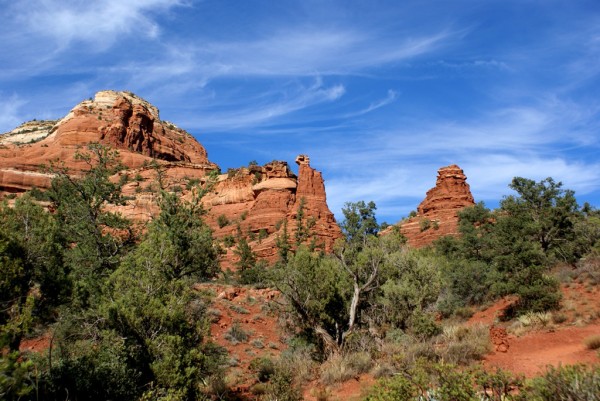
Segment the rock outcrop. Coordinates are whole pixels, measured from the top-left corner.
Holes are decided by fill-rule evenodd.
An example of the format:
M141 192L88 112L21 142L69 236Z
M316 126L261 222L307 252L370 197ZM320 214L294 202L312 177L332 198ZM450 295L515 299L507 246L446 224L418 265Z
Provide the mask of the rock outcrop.
M129 182L122 188L129 199L126 205L114 208L135 221L144 223L157 213L156 196L158 173L163 188L180 193L183 198L191 198L194 184L207 182L209 173L220 170L217 165L209 161L204 147L191 135L171 123L160 120L158 109L130 92L103 91L96 94L94 99L85 100L76 106L62 119L55 121L31 121L0 137L0 196L12 193L22 193L35 187L43 189L48 187L53 176L41 166L55 162L61 163L74 175L79 175L90 166L74 158L77 151L84 151L87 144L97 142L118 150L121 162L126 168L118 174L129 176ZM231 170L226 174L217 175L212 191L202 198L208 212L206 219L213 229L216 237L222 239L227 252L223 265L227 268L234 266L235 258L232 244L240 235L246 237L258 257L273 261L277 256L276 240L287 226L289 239L294 239L298 224L298 209L302 209L302 219L310 224L310 235L327 250L331 250L334 241L342 235L326 202L325 188L321 173L311 168L307 156L298 156L299 176L293 173L286 162L274 161L263 166L253 165Z
M463 170L457 164L439 168L435 187L426 192L426 197L417 208L417 215L399 223L402 232L407 238L409 244L415 247L422 247L429 244L441 236L458 234L458 212L464 208L475 204Z
M81 147L93 142L97 142L119 149L122 163L128 168L139 168L150 159L155 158L163 161L191 163L202 168L204 172L214 170L217 166L209 162L204 148L188 133L172 124L161 120L157 109L144 100L129 92L103 91L97 93L94 100L90 99L79 103L63 118L57 121L35 121L27 123L12 131L0 136L0 192L23 192L34 186L44 188L48 187L52 176L46 173L39 167L56 161L62 163L75 174L87 168L86 163L75 160L74 155Z
M240 234L250 239L250 244L258 257L271 261L275 260L277 253L276 241L278 237L283 238L287 228L287 235L291 243L295 242L298 227L309 227L308 240L313 240L327 251L331 250L336 239L342 235L333 215L327 205L324 184L321 173L310 167L308 157L303 155L296 159L300 166L298 177L293 173L286 162L274 161L263 166L250 166L241 168L221 176L213 192L204 197L210 209L211 226L215 228L215 235L219 238L237 238ZM224 267L232 267L228 263Z

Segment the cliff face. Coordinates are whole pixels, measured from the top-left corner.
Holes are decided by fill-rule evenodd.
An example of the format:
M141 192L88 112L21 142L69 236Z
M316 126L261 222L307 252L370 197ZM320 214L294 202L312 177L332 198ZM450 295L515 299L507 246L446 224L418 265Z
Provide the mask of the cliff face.
M137 222L145 222L158 212L155 199L157 171L160 171L163 188L180 193L183 198L190 198L192 184L206 181L208 173L219 168L209 161L204 147L185 131L168 122L160 120L158 109L130 92L103 91L96 94L95 99L83 101L72 109L68 115L58 121L31 121L0 137L0 195L24 192L34 187L47 188L52 178L41 166L57 161L64 164L72 174L77 175L87 168L86 164L73 158L76 152L92 142L98 142L118 150L125 170L118 174L136 178L124 186L124 192L130 199L126 205L115 209ZM299 156L297 161L300 166L298 178L285 162L274 161L263 166L251 165L220 175L212 191L203 198L208 214L206 218L217 238L245 236L259 257L273 261L277 256L276 238L281 235L286 221L290 238L294 238L301 203L305 221L311 221L311 230L317 241L329 250L341 233L326 203L325 187L320 173L310 167L308 156ZM231 267L235 261L231 245L223 263L227 267ZM153 161L158 163L159 167L150 167Z
M456 165L439 168L435 187L426 192L426 197L417 208L417 215L401 223L401 231L408 239L409 244L416 247L426 246L441 236L458 234L458 211L475 203L463 170Z
M0 136L0 192L23 192L34 186L44 188L48 186L51 179L50 175L44 173L40 166L54 160L63 163L75 174L86 168L85 163L77 162L74 158L76 151L87 144L97 142L119 149L122 163L129 168L139 168L150 158L174 162L187 162L203 167L203 171L210 171L218 167L208 161L206 150L192 136L170 123L160 120L158 110L144 100L128 92L103 91L97 93L94 99L81 102L70 111L66 117L56 121L35 121L27 123L10 132Z

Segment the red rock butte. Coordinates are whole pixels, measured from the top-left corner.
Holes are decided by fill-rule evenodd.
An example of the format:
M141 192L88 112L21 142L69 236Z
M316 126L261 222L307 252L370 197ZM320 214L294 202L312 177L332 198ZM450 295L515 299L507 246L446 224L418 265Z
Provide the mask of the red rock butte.
M158 108L130 92L100 91L93 98L79 103L63 119L52 121L30 121L0 136L0 195L19 194L36 187L41 189L48 188L54 176L42 167L56 161L64 165L72 175L79 175L90 166L74 158L76 151L84 151L87 144L97 142L118 150L121 162L126 168L113 178L127 174L130 179L123 189L129 200L126 206L110 206L138 223L144 223L157 213L156 200L157 171L161 172L163 188L180 193L183 198L190 198L192 184L206 182L209 173L220 168L208 160L207 151L194 137L172 123L160 120ZM277 257L276 238L281 235L286 221L289 235L292 239L298 226L298 210L302 204L305 219L311 219L314 238L327 250L331 249L335 240L343 235L327 205L324 182L321 173L311 168L307 155L299 155L296 161L300 165L297 177L285 161L273 161L262 166L254 165L229 170L227 174L219 174L214 189L202 199L208 211L206 220L213 229L216 238L237 236L239 231L246 237L258 257L272 261ZM222 264L226 268L234 266L233 247L228 248ZM152 166L154 160L159 167Z
M457 164L439 168L435 187L426 192L426 197L417 208L417 215L399 223L402 232L407 238L409 244L415 247L422 247L428 245L441 236L458 234L458 212L464 208L475 204L463 170Z

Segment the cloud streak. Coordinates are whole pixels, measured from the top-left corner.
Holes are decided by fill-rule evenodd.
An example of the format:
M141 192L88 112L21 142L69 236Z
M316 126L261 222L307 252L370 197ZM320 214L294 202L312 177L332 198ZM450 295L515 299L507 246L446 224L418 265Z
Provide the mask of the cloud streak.
M0 127L12 127L10 128L6 128L6 132L7 131L15 127L23 121L20 111L20 109L27 103L15 95L6 96L0 93ZM5 129L0 128L0 133L5 132Z
M316 78L311 86L294 85L283 91L276 91L269 93L263 93L251 99L246 99L242 105L231 110L221 111L218 106L206 109L202 113L198 113L193 119L183 119L185 126L201 129L203 131L211 131L218 132L234 130L242 128L246 129L254 127L268 125L289 114L317 105L336 101L342 97L347 89L342 85L325 86L320 78Z
M156 38L160 32L159 26L149 14L164 11L183 4L181 0L132 0L128 1L112 0L85 2L74 0L38 0L33 2L23 3L15 10L20 19L20 23L26 24L30 31L38 35L52 39L59 48L64 48L75 42L83 42L98 46L103 50L114 43L120 35L138 34L150 38Z

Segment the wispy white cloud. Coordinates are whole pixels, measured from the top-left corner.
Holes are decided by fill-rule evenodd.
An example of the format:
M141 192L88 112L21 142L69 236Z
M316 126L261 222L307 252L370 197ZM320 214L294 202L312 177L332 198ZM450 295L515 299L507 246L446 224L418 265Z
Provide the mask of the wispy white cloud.
M363 109L356 112L346 114L344 117L347 118L355 117L367 114L380 108L388 105L395 101L397 97L397 92L393 90L389 89L385 98L376 101L369 104L369 106Z
M346 163L350 164L359 162L363 165L389 163L402 159L426 157L439 159L462 158L466 155L476 153L504 152L525 154L546 152L553 148L565 149L589 146L599 146L596 121L598 109L584 105L579 105L569 102L560 102L555 99L542 102L536 106L513 106L490 111L480 116L468 118L458 117L452 120L433 116L420 116L416 118L399 118L399 121L383 130L371 131L369 135L359 136L352 141L346 142L352 155ZM331 160L331 168L346 168L341 160Z
M218 107L208 108L203 112L198 113L191 118L184 118L183 123L185 127L196 128L206 131L229 131L241 128L246 129L271 123L276 120L291 113L319 104L336 101L342 97L346 91L344 86L340 84L325 87L321 78L317 77L311 86L295 85L283 90L262 93L250 99L245 99L239 107L231 107L224 111Z
M580 161L567 160L561 157L544 157L544 155L534 155L528 158L524 158L517 155L505 154L486 154L485 156L475 155L466 160L462 167L467 171L471 185L476 195L483 199L499 199L510 192L508 185L514 177L519 176L539 180L549 177L562 182L565 188L575 190L577 194L586 194L600 188L600 162L587 163Z
M574 189L580 195L600 190L600 163L595 159L573 159L572 152L593 147L600 148L595 121L599 110L570 102L561 102L554 99L543 101L536 105L501 108L478 117L451 120L439 118L430 121L426 118L415 120L402 120L396 128L352 134L352 139L343 141L336 140L313 147L311 154L333 178L327 184L330 205L338 214L344 202L358 200L375 200L383 215L392 215L399 205L415 207L424 198L426 191L435 184L435 172L442 166L457 163L464 169L477 200L498 200L509 191L507 186L515 175L539 180L549 176L564 182L566 188ZM327 157L334 153L341 157Z
M509 65L505 62L493 59L477 59L479 60L456 61L445 60L441 60L431 63L431 65L454 69L459 70L471 70L474 68L493 68L508 71L512 70Z
M300 26L292 26L280 31L273 28L262 37L253 38L245 41L216 41L209 38L198 38L197 44L188 42L166 41L155 59L124 63L112 66L109 70L133 77L141 77L142 81L137 83L151 85L176 77L206 84L210 80L243 77L300 77L366 73L368 69L409 60L434 51L455 38L456 33L446 30L418 37L389 39L378 37L376 32L368 32L358 29L311 29Z
M154 38L160 33L160 27L148 13L164 11L172 7L183 4L182 0L131 0L127 1L115 0L93 1L67 0L36 0L22 3L15 10L20 23L28 26L30 31L38 35L51 38L59 48L63 48L74 42L90 43L103 49L110 45L121 36L133 33L147 37Z
M21 99L16 95L5 96L4 94L0 93L0 133L6 132L17 126L24 121L21 112L21 108L27 103Z
M435 182L435 167L427 166L418 166L414 164L396 165L380 165L378 169L357 164L354 168L350 168L345 173L339 173L330 179L326 179L328 206L339 216L342 208L346 202L355 202L360 200L369 201L374 200L378 208L378 213L387 216L392 215L401 210L403 215L416 208L417 203L423 198L425 193ZM327 164L327 159L316 158L316 164ZM421 170L421 174L415 172Z
M365 68L406 60L428 53L437 48L454 35L453 31L443 31L417 37L385 39L364 31L347 29L327 30L316 30L303 27L297 27L280 32L272 32L267 38L245 42L214 42L197 49L198 53L209 59L218 58L218 63L212 62L208 65L220 65L221 74L254 75L303 75L356 73Z

